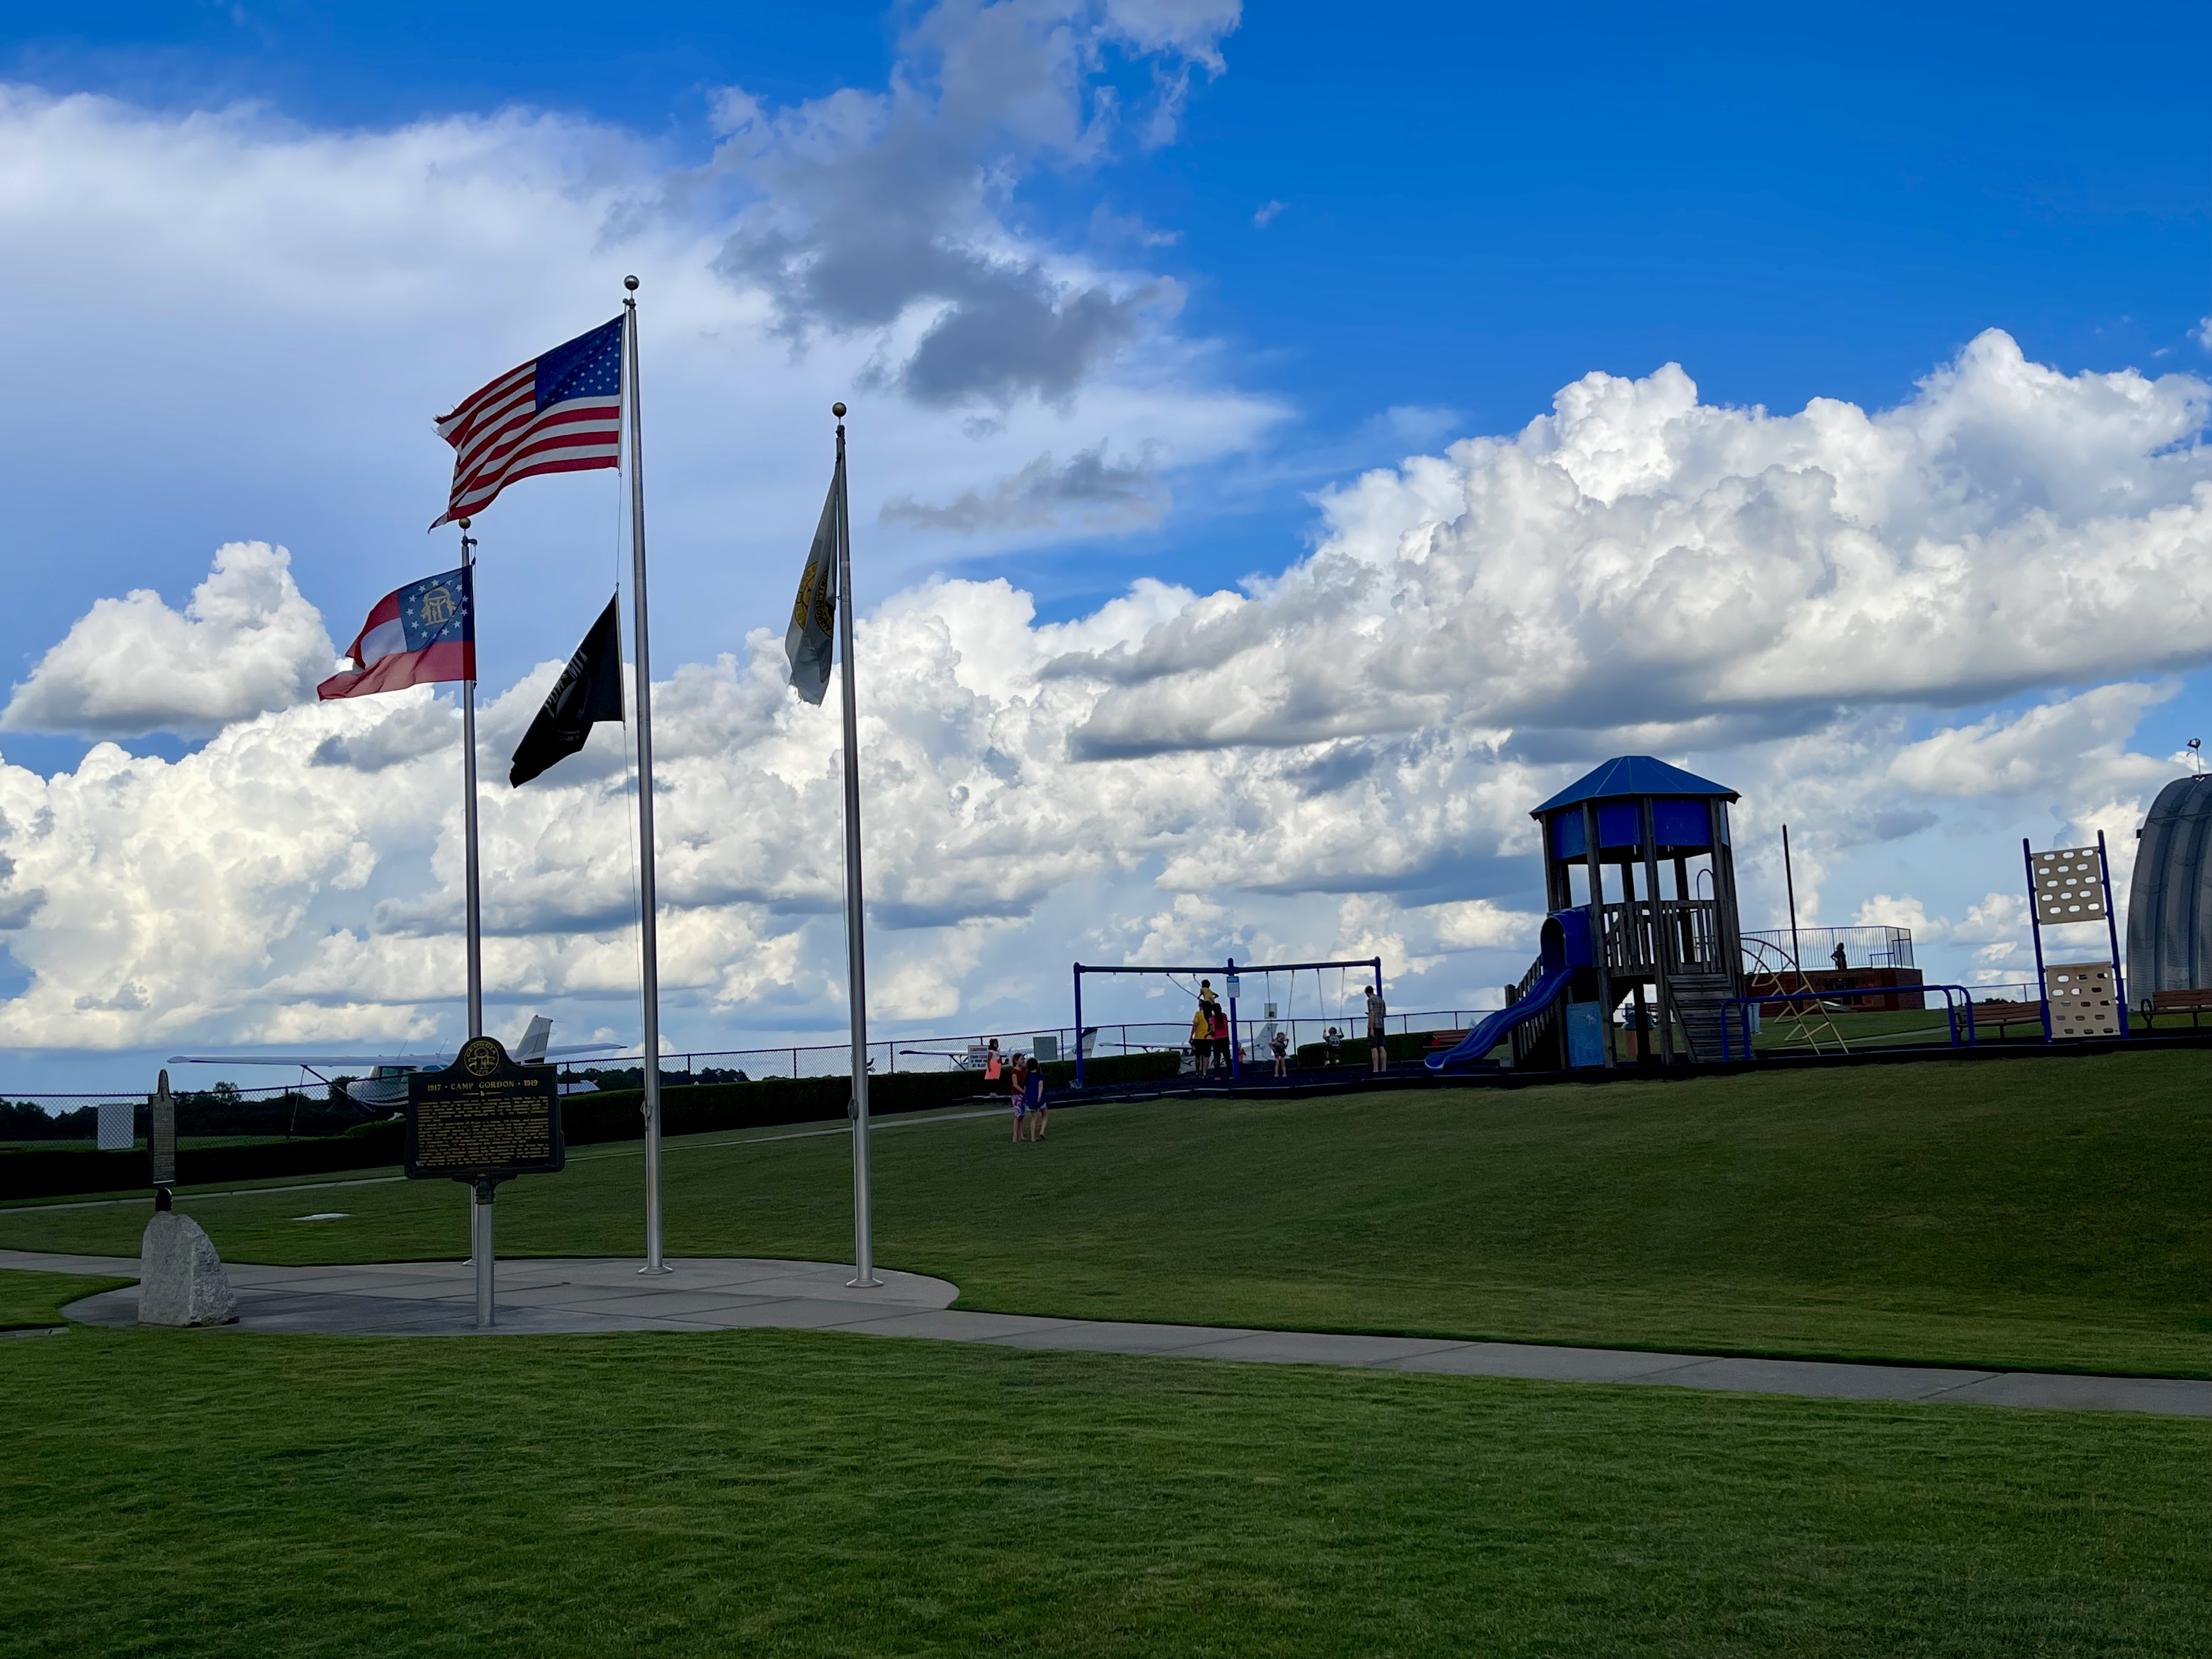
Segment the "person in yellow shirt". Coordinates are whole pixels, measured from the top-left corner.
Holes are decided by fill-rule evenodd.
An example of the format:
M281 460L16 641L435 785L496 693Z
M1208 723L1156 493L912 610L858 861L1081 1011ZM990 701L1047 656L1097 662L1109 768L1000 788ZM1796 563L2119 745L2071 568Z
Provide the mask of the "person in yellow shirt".
M1201 980L1199 991L1199 1004L1194 1014L1191 1029L1191 1040L1194 1072L1200 1076L1210 1075L1213 1068L1218 1048L1213 1034L1214 1017L1219 1005L1209 980Z

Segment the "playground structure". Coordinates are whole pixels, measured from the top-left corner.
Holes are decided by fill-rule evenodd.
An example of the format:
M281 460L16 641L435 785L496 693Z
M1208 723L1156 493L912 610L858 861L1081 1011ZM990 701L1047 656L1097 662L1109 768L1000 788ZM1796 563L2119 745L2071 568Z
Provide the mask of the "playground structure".
M1329 970L1363 969L1371 976L1364 981L1380 989L1383 987L1382 960L1379 957L1287 963L1239 964L1231 957L1219 964L1196 966L1155 964L1096 965L1073 963L1075 1030L1077 1033L1075 1088L1085 1087L1085 1063L1093 1046L1094 1028L1084 1024L1083 981L1085 975L1136 975L1190 976L1218 975L1231 1037L1229 1046L1230 1079L1240 1077L1243 1033L1238 1019L1237 1006L1243 975L1294 975ZM1273 1000L1267 1002L1267 1020L1272 1024L1276 1018ZM1195 988L1189 992L1195 1001Z
M1516 1070L1547 1070L1751 1060L1759 1013L1775 1018L1788 1044L1820 1056L1849 1052L1832 1012L1916 1010L1941 997L1949 1049L1979 1042L1971 988L1924 983L1911 958L1910 933L1900 928L1797 929L1746 936L1739 925L1728 811L1737 793L1648 756L1609 760L1532 811L1541 828L1547 907L1537 958L1500 1008L1425 1063L1437 1072L1476 1066L1509 1039ZM2091 846L2038 851L2022 842L2038 976L2033 1012L2047 1042L2131 1036L2105 836ZM2197 775L2176 781L2160 793L2142 834L2130 933L2130 967L2148 978L2144 1012L2212 1012L2212 783ZM2045 933L2077 941L2087 927L2104 933L2102 959L2051 960ZM1826 954L1832 970L1808 973L1800 956L1801 932ZM1615 1023L1623 1000L1634 1004L1624 1031Z
M1532 811L1542 830L1547 909L1537 958L1505 1007L1477 1024L1456 1046L1426 1060L1433 1071L1478 1063L1510 1036L1516 1068L1613 1067L1623 1057L1613 1015L1625 999L1632 1000L1637 1054L1663 1065L1722 1059L1727 1005L1741 995L1742 951L1728 812L1738 793L1646 755L1612 758Z
M2046 1039L2128 1036L2129 1025L2105 838L2100 830L2095 846L2035 852L2028 841L2021 842L2031 897L2031 921ZM2046 927L2072 930L2100 924L2106 934L2110 954L2102 961L2047 962L2043 936Z

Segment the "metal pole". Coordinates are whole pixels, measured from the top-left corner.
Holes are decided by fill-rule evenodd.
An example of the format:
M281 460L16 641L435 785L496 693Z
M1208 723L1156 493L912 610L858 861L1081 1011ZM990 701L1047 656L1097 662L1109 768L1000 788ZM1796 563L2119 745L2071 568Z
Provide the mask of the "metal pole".
M465 935L467 1036L472 1039L483 1035L483 1005L477 767L474 695L476 687L473 677L464 682L462 695L464 720ZM479 1278L479 1326L488 1325L489 1250L479 1239L478 1210L471 1209L471 1260L477 1261ZM477 541L470 533L471 520L459 520L464 569L470 572L471 604L473 607L472 568ZM472 638L476 620L471 615L468 621Z
M862 860L857 740L857 704L846 459L845 404L832 404L837 420L836 475L838 594L844 749L843 774L849 1000L851 1023L855 1279L848 1283L858 1287L880 1284L873 1273L870 1167Z
M2023 837L2023 855L2030 906L2032 933L2037 970L2036 984L2045 1040L2048 1042L2053 1040L2048 997L2048 981L2042 946L2037 884L2031 840Z
M2120 1034L2124 1037L2130 1033L2116 918L2112 901L2105 834L2100 829L2098 834L2100 873L2113 968L2113 977Z
M1074 1085L1079 1091L1085 1086L1085 1073L1081 991L1082 965L1077 963L1073 967L1073 992L1075 1039L1077 1050L1074 1079Z
M1230 1037L1229 1072L1231 1083L1237 1080L1240 1074L1237 1056L1240 1045L1237 1016L1237 998L1232 993L1228 998L1228 1011ZM1237 975L1234 958L1226 958L1227 964L1224 972L1224 988Z
M465 807L465 868L467 1029L471 1039L483 1035L483 1002L478 805L475 696L476 681L472 677L463 683ZM476 539L467 533L471 520L460 520L464 568L472 570ZM474 617L469 623L473 635Z
M495 1320L494 1284L495 1248L493 1208L495 1186L489 1179L477 1182L473 1194L471 1237L472 1258L475 1268L475 1327L481 1331L493 1328Z
M658 1275L670 1271L664 1261L661 1191L661 1133L657 951L657 919L646 544L641 458L641 428L635 276L625 279L623 377L629 405L629 449L632 558L635 696L637 744L641 975L641 1037L646 1194L646 1261L640 1273Z
M1785 867L1785 884L1788 901L1792 945L1792 965L1799 981L1797 989L1805 989L1799 946L1797 915L1794 895L1794 878L1789 838L1788 827L1785 822L1781 831Z

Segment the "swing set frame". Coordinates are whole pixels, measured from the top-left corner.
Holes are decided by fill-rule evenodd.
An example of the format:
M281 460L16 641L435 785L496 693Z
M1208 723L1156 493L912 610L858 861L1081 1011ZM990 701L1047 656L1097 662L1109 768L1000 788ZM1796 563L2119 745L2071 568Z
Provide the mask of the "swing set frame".
M1076 1059L1075 1089L1084 1088L1086 1051L1083 1018L1083 981L1085 975L1221 975L1230 1028L1230 1074L1232 1083L1240 1077L1236 985L1239 975L1356 968L1371 969L1373 984L1379 993L1383 988L1382 958L1376 957L1284 963L1239 963L1231 957L1218 963L1195 966L1129 964L1106 966L1073 963Z

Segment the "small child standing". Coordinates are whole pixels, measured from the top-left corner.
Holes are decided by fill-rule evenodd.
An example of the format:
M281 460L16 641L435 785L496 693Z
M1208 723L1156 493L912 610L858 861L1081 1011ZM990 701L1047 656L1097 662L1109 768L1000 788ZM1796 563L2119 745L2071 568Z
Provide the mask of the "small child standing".
M1279 1027L1273 1036L1271 1045L1274 1063L1274 1075L1280 1077L1286 1076L1286 1059L1289 1045L1288 1036Z
M1024 1121L1028 1109L1027 1071L1027 1056L1017 1054L1007 1073L1010 1083L1010 1096L1012 1115L1012 1140L1018 1144L1024 1137Z
M1027 1070L1024 1097L1030 1127L1031 1141L1040 1141L1043 1139L1048 1118L1048 1109L1044 1089L1043 1068L1042 1063L1032 1063Z

